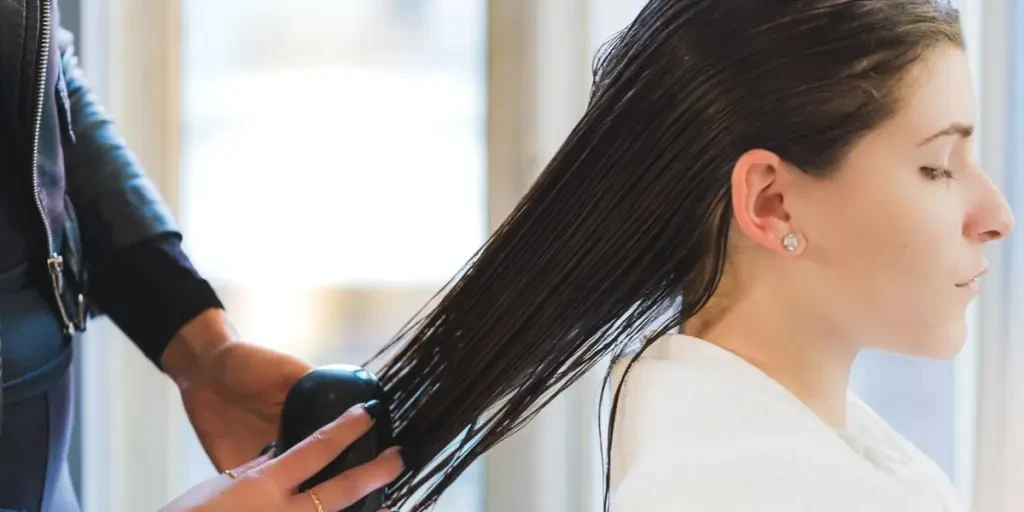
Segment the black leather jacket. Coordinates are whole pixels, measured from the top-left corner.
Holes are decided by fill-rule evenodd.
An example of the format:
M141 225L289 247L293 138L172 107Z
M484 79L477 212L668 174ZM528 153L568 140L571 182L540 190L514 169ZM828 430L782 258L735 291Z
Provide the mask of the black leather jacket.
M44 259L50 274L54 314L58 316L68 336L85 328L86 318L96 311L89 306L88 270L121 249L146 238L177 231L168 208L118 135L88 86L74 53L71 34L61 28L56 0L0 0L0 133L12 142L0 157L0 172L25 173L32 183L31 191L40 222L34 229L44 230L47 254L33 253L30 257Z

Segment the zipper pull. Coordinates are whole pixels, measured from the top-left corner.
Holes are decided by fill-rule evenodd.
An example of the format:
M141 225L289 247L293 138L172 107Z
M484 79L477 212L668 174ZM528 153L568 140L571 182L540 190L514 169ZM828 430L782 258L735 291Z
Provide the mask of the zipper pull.
M64 285L62 268L63 266L63 259L61 255L57 254L53 254L47 261L50 274L55 287L58 292L63 292Z
M77 297L77 316L78 324L77 328L82 331L85 331L86 319L87 314L86 310L85 299L84 294L79 293Z
M60 254L54 253L47 261L47 263L54 291L57 304L64 326L65 335L69 337L73 336L75 329L74 322L66 310L63 294L64 289L63 268L63 259Z

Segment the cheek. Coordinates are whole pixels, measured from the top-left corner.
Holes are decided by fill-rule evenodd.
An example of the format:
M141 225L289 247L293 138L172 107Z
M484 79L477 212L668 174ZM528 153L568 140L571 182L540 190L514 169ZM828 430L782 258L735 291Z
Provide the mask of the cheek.
M864 343L878 343L889 349L906 351L894 344L933 343L936 327L957 318L963 319L963 291L955 288L951 270L951 256L958 248L959 220L952 217L942 185L923 182L894 184L887 187L871 187L832 195L814 228L814 238L809 242L808 251L821 275L822 293L834 293L831 304L842 308L831 313L844 317L849 323L847 328L855 331Z

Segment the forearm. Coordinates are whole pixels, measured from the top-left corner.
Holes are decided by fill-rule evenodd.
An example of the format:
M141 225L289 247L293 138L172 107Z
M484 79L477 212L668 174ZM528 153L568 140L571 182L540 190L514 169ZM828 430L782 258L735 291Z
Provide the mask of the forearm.
M175 378L203 353L235 338L234 330L223 310L223 306L210 284L200 276L182 250L177 237L166 235L148 239L117 252L113 258L101 265L93 280L92 295L99 305L152 362Z
M189 384L191 376L202 360L227 344L238 339L237 333L229 318L223 309L209 308L182 326L171 339L162 356L161 365L166 374L170 376L179 387L185 387Z

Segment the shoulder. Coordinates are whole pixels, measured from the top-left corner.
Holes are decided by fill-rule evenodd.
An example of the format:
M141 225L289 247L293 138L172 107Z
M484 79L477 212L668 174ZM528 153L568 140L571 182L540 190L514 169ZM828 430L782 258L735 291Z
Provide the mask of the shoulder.
M689 451L693 457L683 458L681 453L667 453L663 456L646 458L637 462L613 490L611 498L612 512L632 512L667 509L712 512L742 510L757 510L761 512L829 511L840 512L896 510L888 506L899 501L897 497L850 472L842 471L807 453L790 453L786 450L763 446L760 441L749 443L740 440L738 448L723 442L696 453Z
M667 361L639 360L630 373L619 402L613 439L611 512L631 512L663 509L705 511L757 510L767 512L870 510L836 507L858 485L847 467L841 466L850 460L826 432L804 427L799 417L794 418L786 404L766 400L758 393L750 393L716 372L695 368L681 369Z
M623 381L623 364L615 365L612 382L624 384L615 410L611 461L611 503L613 512L631 512L661 509L707 511L757 510L767 512L827 510L839 512L900 510L877 505L903 502L899 491L877 475L845 443L765 376L727 354L716 353L713 348L693 345L681 348L688 351L685 357L640 357Z

